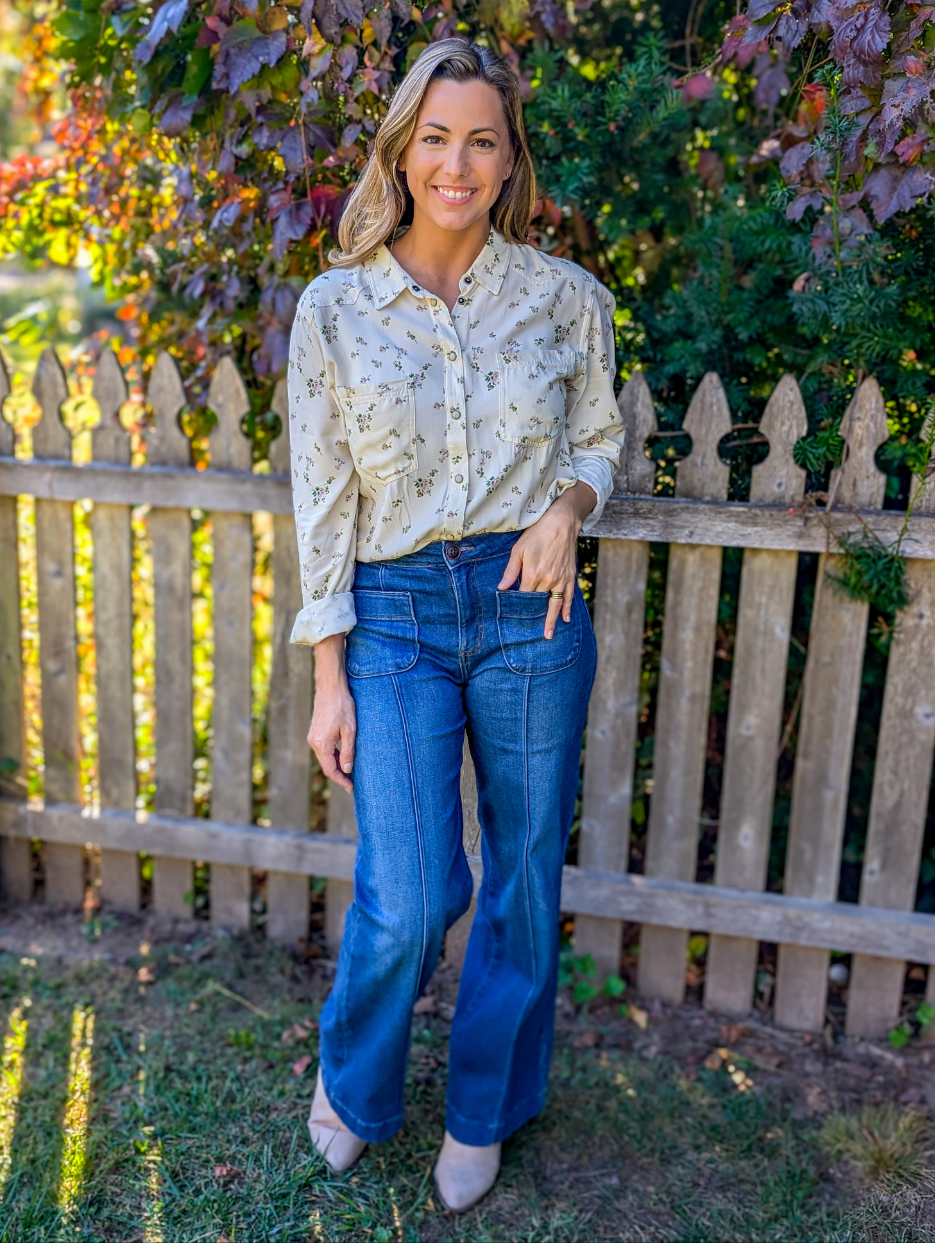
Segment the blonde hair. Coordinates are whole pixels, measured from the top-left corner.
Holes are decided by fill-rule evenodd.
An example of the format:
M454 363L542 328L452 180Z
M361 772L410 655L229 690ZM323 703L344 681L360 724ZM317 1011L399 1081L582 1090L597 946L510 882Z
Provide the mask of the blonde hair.
M426 91L433 80L444 79L460 82L481 81L495 89L500 96L514 153L514 167L491 210L491 223L512 242L525 243L536 200L535 175L525 133L517 81L507 64L491 50L456 36L430 45L421 52L397 88L371 146L368 161L347 202L338 230L339 247L328 255L332 266L351 267L366 259L393 235L411 206L411 197L397 165L413 134Z

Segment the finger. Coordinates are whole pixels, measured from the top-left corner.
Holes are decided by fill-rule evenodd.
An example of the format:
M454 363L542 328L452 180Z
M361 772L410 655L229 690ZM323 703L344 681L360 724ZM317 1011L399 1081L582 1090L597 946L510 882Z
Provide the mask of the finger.
M356 735L356 727L350 723L341 725L339 746L340 756L340 767L343 773L350 774L353 769L355 757Z
M544 636L547 640L553 637L557 620L562 608L563 601L560 599L554 599L550 598L549 600L545 624Z
M319 763L323 774L327 779L335 782L344 788L350 790L352 786L348 778L341 772L338 760L337 747L339 736L338 731L333 729L318 734L312 725L309 731L307 740Z
M497 590L505 590L510 588L522 571L523 565L522 551L514 544L507 564Z
M564 585L564 597L562 603L562 616L565 623L569 623L571 619L572 606L574 597L575 585L575 580L572 579Z

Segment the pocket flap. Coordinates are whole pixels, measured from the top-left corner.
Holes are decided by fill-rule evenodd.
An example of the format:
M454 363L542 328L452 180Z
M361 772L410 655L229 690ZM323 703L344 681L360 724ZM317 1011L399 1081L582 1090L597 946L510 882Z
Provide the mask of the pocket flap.
M411 593L394 591L366 590L356 589L354 593L355 610L358 620L396 620L415 621Z
M546 615L550 596L549 592L523 592L519 590L507 590L498 593L498 616L506 617L532 618Z

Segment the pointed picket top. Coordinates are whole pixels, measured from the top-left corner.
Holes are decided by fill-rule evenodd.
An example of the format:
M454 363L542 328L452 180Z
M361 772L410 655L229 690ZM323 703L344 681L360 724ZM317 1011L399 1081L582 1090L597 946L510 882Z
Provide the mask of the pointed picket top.
M751 503L766 504L778 504L804 497L806 471L796 464L793 455L794 444L807 433L807 414L798 384L792 375L786 373L779 381L768 402L759 426L769 443L769 453L765 460L753 468L749 499Z
M729 466L719 458L718 443L731 429L732 425L729 407L720 377L715 372L707 372L696 390L683 423L683 429L693 437L690 455L678 464L676 475L676 497L710 500L726 500L729 481Z
M646 457L645 446L648 436L656 430L656 417L651 393L644 373L638 370L628 380L620 392L617 404L624 423L625 434L623 449L614 482L614 493L628 495L652 495L655 481L655 460Z
M146 434L148 465L187 467L191 465L191 442L180 427L178 417L186 402L186 396L176 362L167 352L163 351L158 356L150 376L147 393L147 401L154 413L154 419Z
M65 373L54 349L47 347L41 354L36 367L32 388L42 412L41 420L33 427L33 456L38 459L52 459L71 460L71 435L61 419L61 408L69 395Z
M282 426L279 435L272 441L269 451L270 472L278 474L289 474L291 470L287 384L286 378L280 378L275 387L270 409L280 417Z
M92 431L92 456L94 461L111 462L129 465L131 458L130 436L119 422L119 410L128 397L127 385L115 353L112 348L106 347L98 361L92 387L92 393L100 408L101 416L99 423Z
M253 464L253 456L249 440L240 429L240 421L250 408L250 399L236 364L229 354L224 354L211 378L211 386L208 390L208 409L214 411L218 419L211 431L211 465L217 470L250 470Z
M887 478L876 466L874 458L877 449L887 440L889 434L883 397L876 379L869 377L863 381L854 395L841 424L841 431L845 439L845 456L842 466L833 472L829 485L829 496L836 507L851 505L875 509L882 505Z
M15 439L13 426L3 417L3 407L6 400L12 390L6 365L2 355L0 355L0 456L13 456Z

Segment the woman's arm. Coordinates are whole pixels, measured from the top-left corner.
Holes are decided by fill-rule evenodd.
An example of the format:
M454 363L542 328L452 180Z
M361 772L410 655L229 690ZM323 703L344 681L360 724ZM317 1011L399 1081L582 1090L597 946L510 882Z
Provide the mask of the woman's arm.
M346 636L342 633L327 637L315 646L315 690L313 712L307 740L313 750L326 777L349 791L353 788L349 774L353 770L356 734L356 708L347 683L344 652Z

